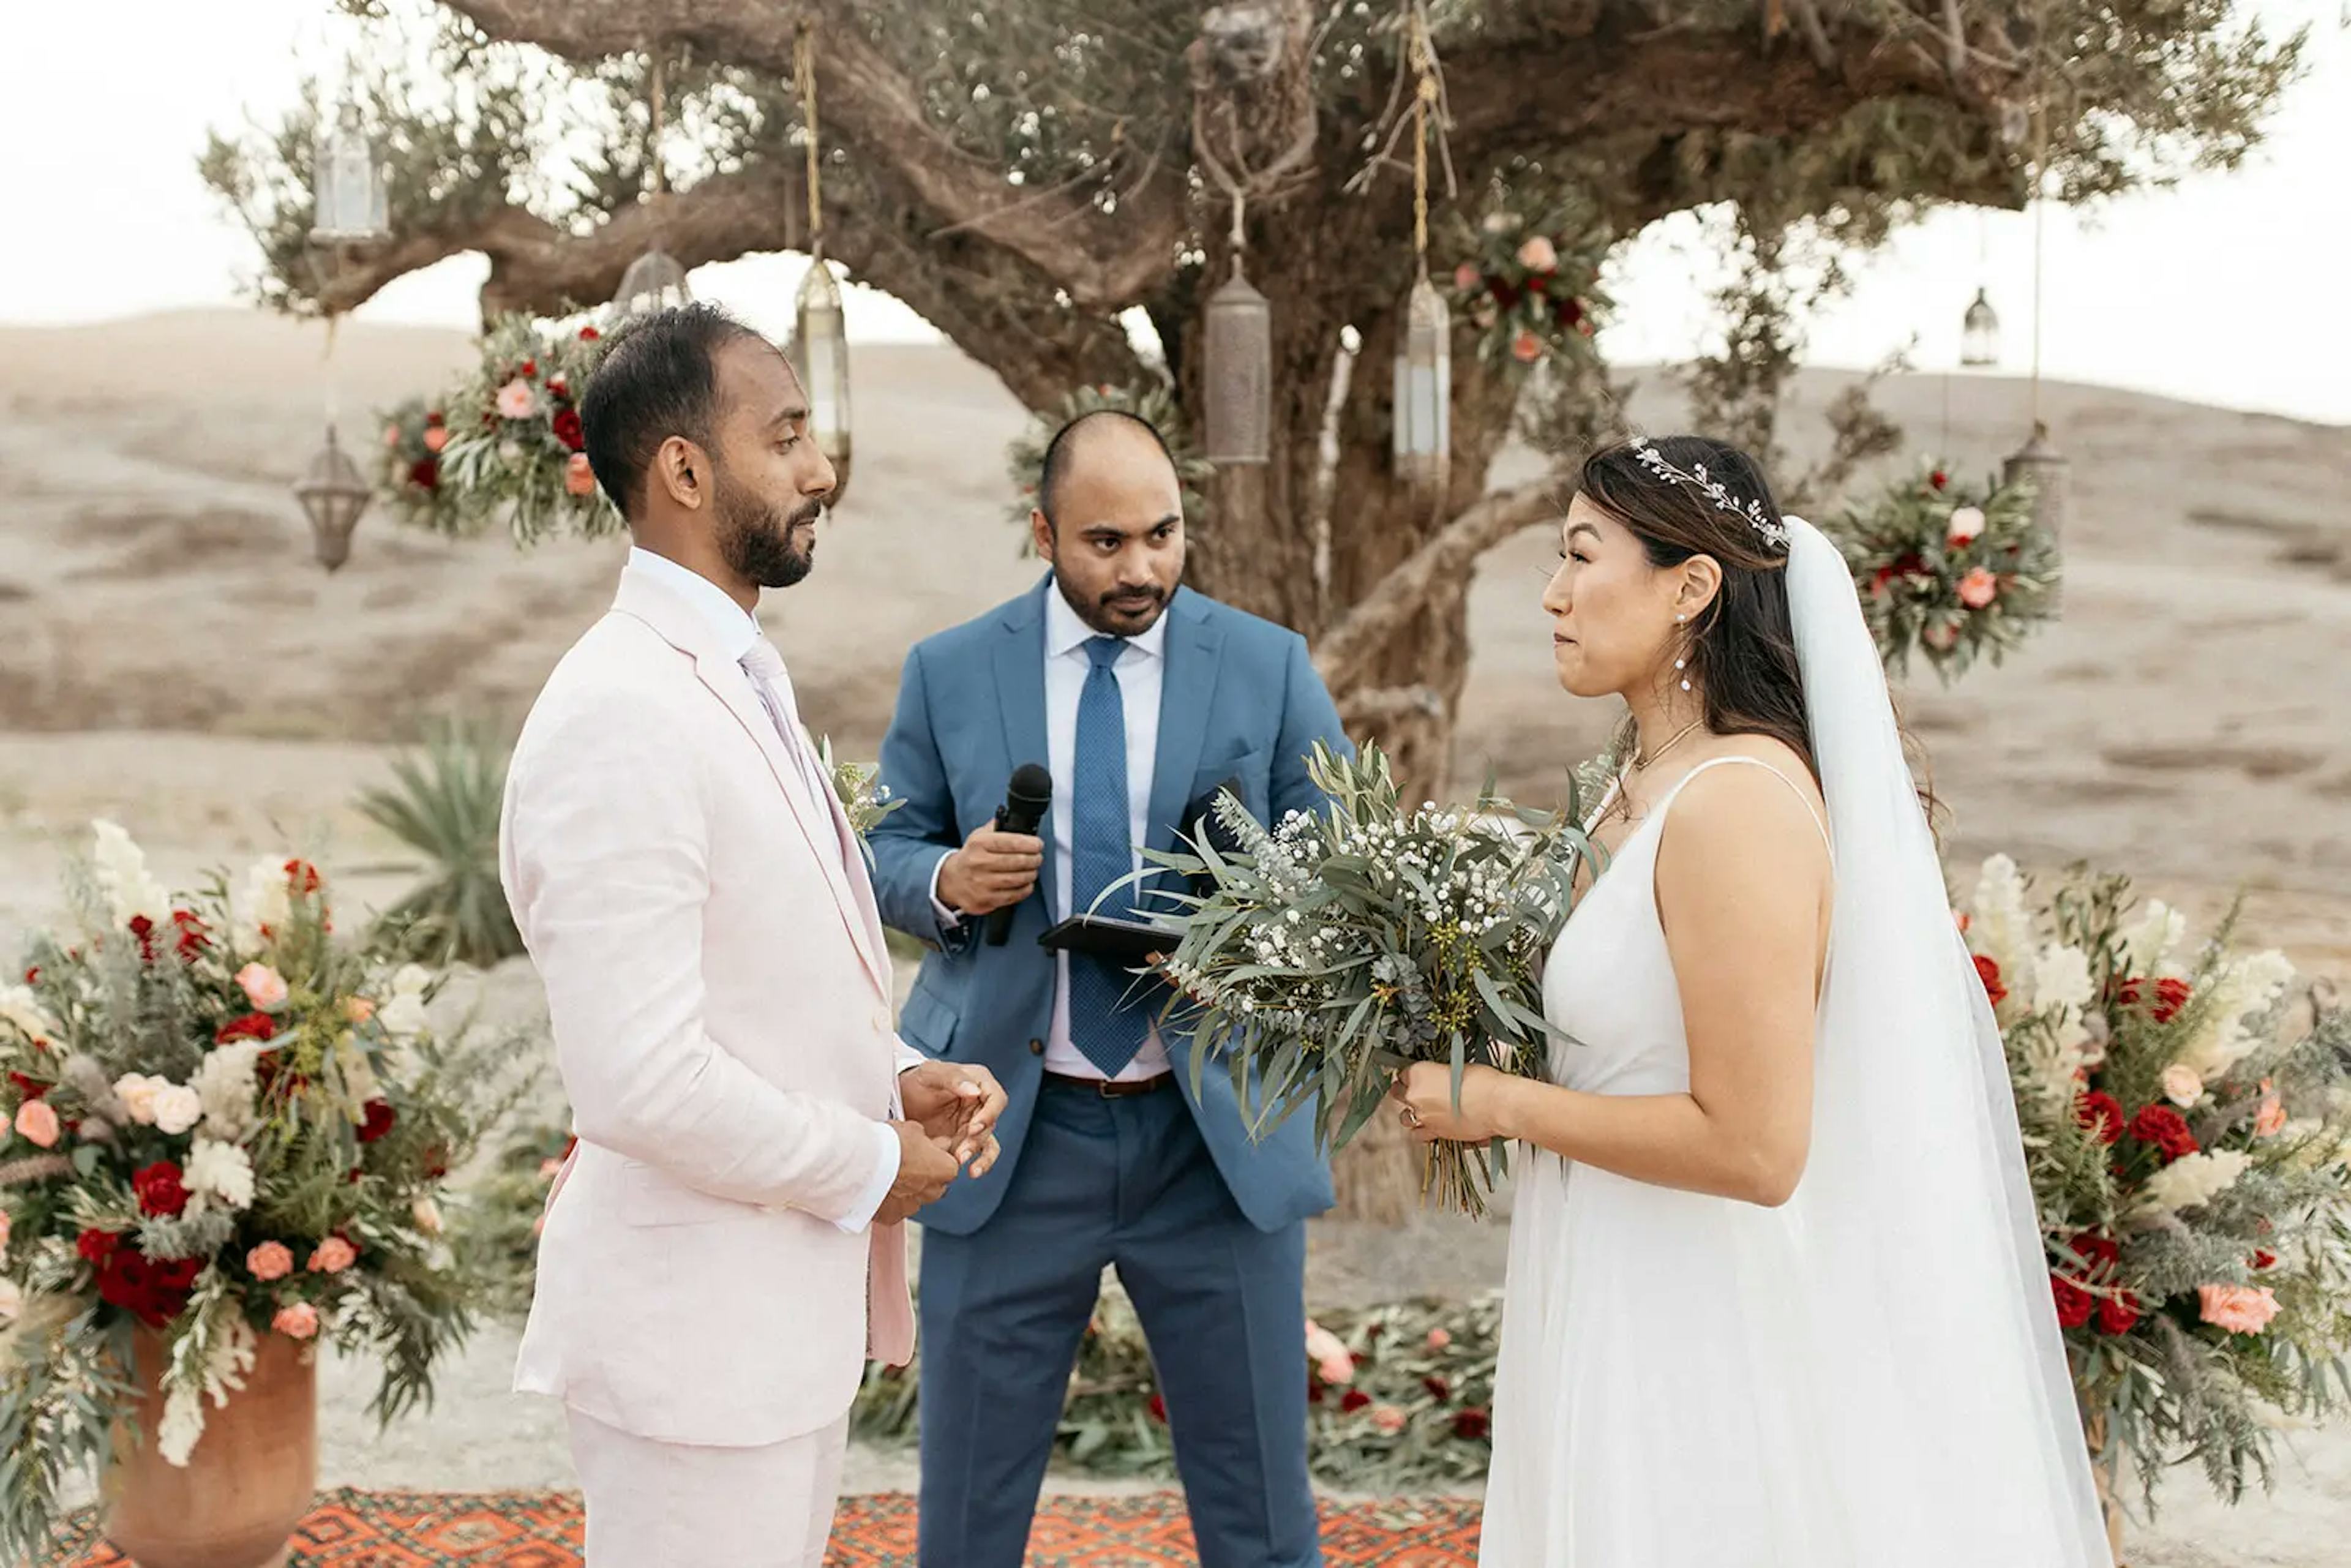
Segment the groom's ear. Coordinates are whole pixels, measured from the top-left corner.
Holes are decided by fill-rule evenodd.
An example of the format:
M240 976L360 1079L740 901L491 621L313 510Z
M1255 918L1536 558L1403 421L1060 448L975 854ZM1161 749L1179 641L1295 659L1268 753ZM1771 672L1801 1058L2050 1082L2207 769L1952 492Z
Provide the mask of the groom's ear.
M660 486L676 507L688 510L698 510L706 503L712 465L709 456L699 444L683 435L673 435L665 439L656 452L648 480L648 487Z

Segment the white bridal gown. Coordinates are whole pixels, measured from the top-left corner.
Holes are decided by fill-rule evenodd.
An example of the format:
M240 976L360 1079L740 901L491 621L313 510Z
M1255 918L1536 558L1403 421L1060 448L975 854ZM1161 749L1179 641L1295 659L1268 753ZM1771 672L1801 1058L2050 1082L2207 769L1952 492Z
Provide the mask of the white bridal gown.
M1646 1185L1540 1152L1520 1151L1480 1568L2107 1568L2110 1563L2062 1353L1998 1035L1949 913L1930 835L1919 812L1876 655L1840 556L1815 530L1794 519L1789 589L1835 852L1835 904L1817 1027L1812 1155L1792 1201L1776 1209ZM1546 1013L1576 1043L1553 1046L1548 1076L1569 1088L1608 1096L1686 1093L1690 1076L1679 992L1655 900L1654 866L1676 798L1701 770L1757 761L1722 758L1692 769L1625 838L1557 940L1544 976Z

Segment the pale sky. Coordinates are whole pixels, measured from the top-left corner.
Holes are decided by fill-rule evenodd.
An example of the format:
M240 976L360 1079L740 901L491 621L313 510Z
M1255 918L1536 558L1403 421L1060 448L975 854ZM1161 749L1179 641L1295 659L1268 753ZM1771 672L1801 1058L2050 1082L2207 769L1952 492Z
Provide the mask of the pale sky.
M10 87L0 98L0 144L13 149L12 234L0 250L0 323L79 323L172 308L235 305L237 277L256 265L250 244L195 176L205 128L272 114L293 97L299 57L318 58L338 47L340 22L325 0L98 0L56 3L9 5ZM2351 424L2351 0L2251 0L2251 8L2280 29L2312 22L2311 69L2272 120L2267 142L2242 169L2084 212L2052 210L2047 222L2043 359L2044 375ZM1960 315L1980 284L2004 320L2001 371L2022 373L2031 361L2032 220L2022 214L1942 214L1860 265L1858 290L1813 324L1810 362L1865 367L1916 336L1917 366L1936 371L1955 361ZM1702 345L1708 257L1687 218L1661 225L1624 252L1613 285L1620 309L1602 346L1623 364L1685 358ZM360 319L472 327L483 261L464 256L396 284L359 313ZM784 326L802 261L772 256L701 270L694 287L773 329ZM849 301L852 340L924 340L936 335L895 300L861 289Z

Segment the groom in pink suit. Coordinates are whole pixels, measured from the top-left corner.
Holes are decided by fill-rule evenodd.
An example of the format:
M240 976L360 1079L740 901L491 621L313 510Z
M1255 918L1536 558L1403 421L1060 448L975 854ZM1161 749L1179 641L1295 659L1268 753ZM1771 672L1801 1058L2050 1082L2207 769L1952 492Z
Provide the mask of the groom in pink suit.
M547 992L557 1053L579 1136L550 1197L515 1386L564 1400L586 1505L590 1568L699 1563L819 1568L831 1523L852 1400L868 1357L904 1364L914 1348L903 1223L959 1176L991 1166L1003 1093L985 1068L927 1061L893 1031L891 967L862 852L800 723L788 670L753 616L761 591L803 580L835 474L809 431L806 394L775 346L706 305L650 317L616 341L580 400L588 457L634 540L614 606L561 661L535 705L512 761L501 838L503 884Z

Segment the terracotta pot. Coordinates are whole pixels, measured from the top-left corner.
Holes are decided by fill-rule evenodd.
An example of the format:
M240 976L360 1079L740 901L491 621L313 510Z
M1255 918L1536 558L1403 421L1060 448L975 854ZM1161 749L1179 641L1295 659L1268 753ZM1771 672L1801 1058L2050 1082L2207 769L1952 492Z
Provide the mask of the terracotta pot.
M114 1458L104 1480L105 1537L141 1568L271 1568L287 1561L288 1541L312 1506L317 1468L315 1357L309 1346L274 1333L264 1333L245 1388L218 1407L206 1401L204 1428L184 1469L167 1464L153 1447L163 1405L157 1380L166 1358L162 1336L142 1327L135 1336L141 1442L134 1448L127 1427L117 1427Z

